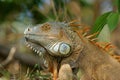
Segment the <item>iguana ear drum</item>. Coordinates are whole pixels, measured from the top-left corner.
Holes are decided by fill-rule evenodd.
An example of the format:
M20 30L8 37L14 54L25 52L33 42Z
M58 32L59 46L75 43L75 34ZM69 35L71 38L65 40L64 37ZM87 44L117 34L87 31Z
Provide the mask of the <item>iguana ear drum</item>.
M54 56L58 56L65 57L69 55L71 50L71 46L69 44L62 42L59 42L55 43L50 49L51 54L50 52L50 54Z
M59 53L63 55L65 55L69 53L70 51L70 45L69 45L65 43L61 43L59 47Z

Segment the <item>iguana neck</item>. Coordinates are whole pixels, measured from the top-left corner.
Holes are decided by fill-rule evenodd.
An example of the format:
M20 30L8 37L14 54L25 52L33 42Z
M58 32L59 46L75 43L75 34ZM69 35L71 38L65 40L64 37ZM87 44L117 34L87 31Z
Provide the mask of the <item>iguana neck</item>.
M104 53L106 52L104 51L96 46L96 45L93 44L88 41L87 40L84 44L84 47L82 51L80 53L79 58L78 62L79 60L79 64L81 68L86 69L86 67L92 66L91 67L99 65L98 66L101 64L103 64L103 61L105 63L107 61L106 58L108 59L109 57L105 55L108 55Z
M84 74L88 74L87 75L90 79L90 80L95 78L95 80L104 80L102 79L107 80L113 80L117 79L114 77L117 77L120 78L120 77L118 77L119 70L120 70L120 66L119 62L118 62L109 55L102 49L101 49L97 46L93 44L87 40L86 40L84 44L84 48L83 49L80 53L79 57L76 63L78 63L78 64L80 68L83 72ZM105 79L109 76L107 75L111 76L111 79ZM112 76L112 74L113 73L116 75ZM105 78L103 77L104 75L105 77Z
M75 69L79 67L80 67L80 68L85 76L85 79L83 80L119 80L120 78L119 76L120 66L119 62L118 62L109 55L108 55L106 51L105 51L101 48L97 46L87 39L81 35L79 35L75 32L72 31L67 28L66 31L67 34L69 34L68 36L71 40L73 43L74 49L73 47L73 52L69 58L65 58L61 63L66 63L70 64L70 65L72 69ZM74 74L74 70L73 71ZM113 74L114 72L114 76ZM116 79L117 78L119 79Z

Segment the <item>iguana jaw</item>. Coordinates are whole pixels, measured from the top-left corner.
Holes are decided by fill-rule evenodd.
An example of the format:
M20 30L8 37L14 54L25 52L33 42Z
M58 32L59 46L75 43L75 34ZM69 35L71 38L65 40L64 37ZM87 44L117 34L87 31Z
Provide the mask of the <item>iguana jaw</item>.
M28 47L38 54L40 56L45 54L46 52L46 50L44 49L45 48L40 45L36 44L28 39L28 38L25 37L26 41L25 42L27 46Z

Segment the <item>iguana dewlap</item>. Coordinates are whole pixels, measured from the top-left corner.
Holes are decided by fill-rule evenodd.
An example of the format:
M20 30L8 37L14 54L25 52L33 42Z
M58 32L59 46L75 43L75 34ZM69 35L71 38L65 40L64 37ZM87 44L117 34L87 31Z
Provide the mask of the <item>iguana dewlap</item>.
M53 74L53 79L56 80L58 77L58 80L69 80L70 77L69 76L64 68L64 66L67 70L66 66L68 66L69 74L72 76L73 80L75 79L73 75L71 75L77 73L73 70L80 68L82 70L83 74L82 80L120 80L120 66L119 62L118 62L109 55L104 53L108 53L106 51L97 46L93 43L81 35L76 32L79 30L77 30L67 23L57 22L49 22L47 23L42 24L29 28L27 28L24 33L27 45L28 45L36 52L43 55L43 56L46 60L48 64L48 67ZM67 75L64 77L60 75L62 75ZM80 29L80 27L77 28ZM70 68L69 66L70 64ZM71 71L72 69L72 73Z

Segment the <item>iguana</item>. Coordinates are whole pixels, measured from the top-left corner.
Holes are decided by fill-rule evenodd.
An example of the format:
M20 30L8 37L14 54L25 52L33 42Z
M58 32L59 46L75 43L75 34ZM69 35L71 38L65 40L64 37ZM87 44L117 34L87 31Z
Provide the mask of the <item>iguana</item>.
M95 44L93 40L95 39L93 39L89 40L88 38L92 36L87 36L87 38L82 34L83 30L82 32L80 25L71 23L57 22L47 22L45 23L36 25L36 26L29 28L27 28L24 32L27 45L40 55L42 55L46 61L48 65L49 70L53 73L53 80L77 80L76 74L79 68L80 68L83 74L83 75L80 80L120 80L120 63L115 59L108 54L107 53L106 55L107 51L100 47Z

